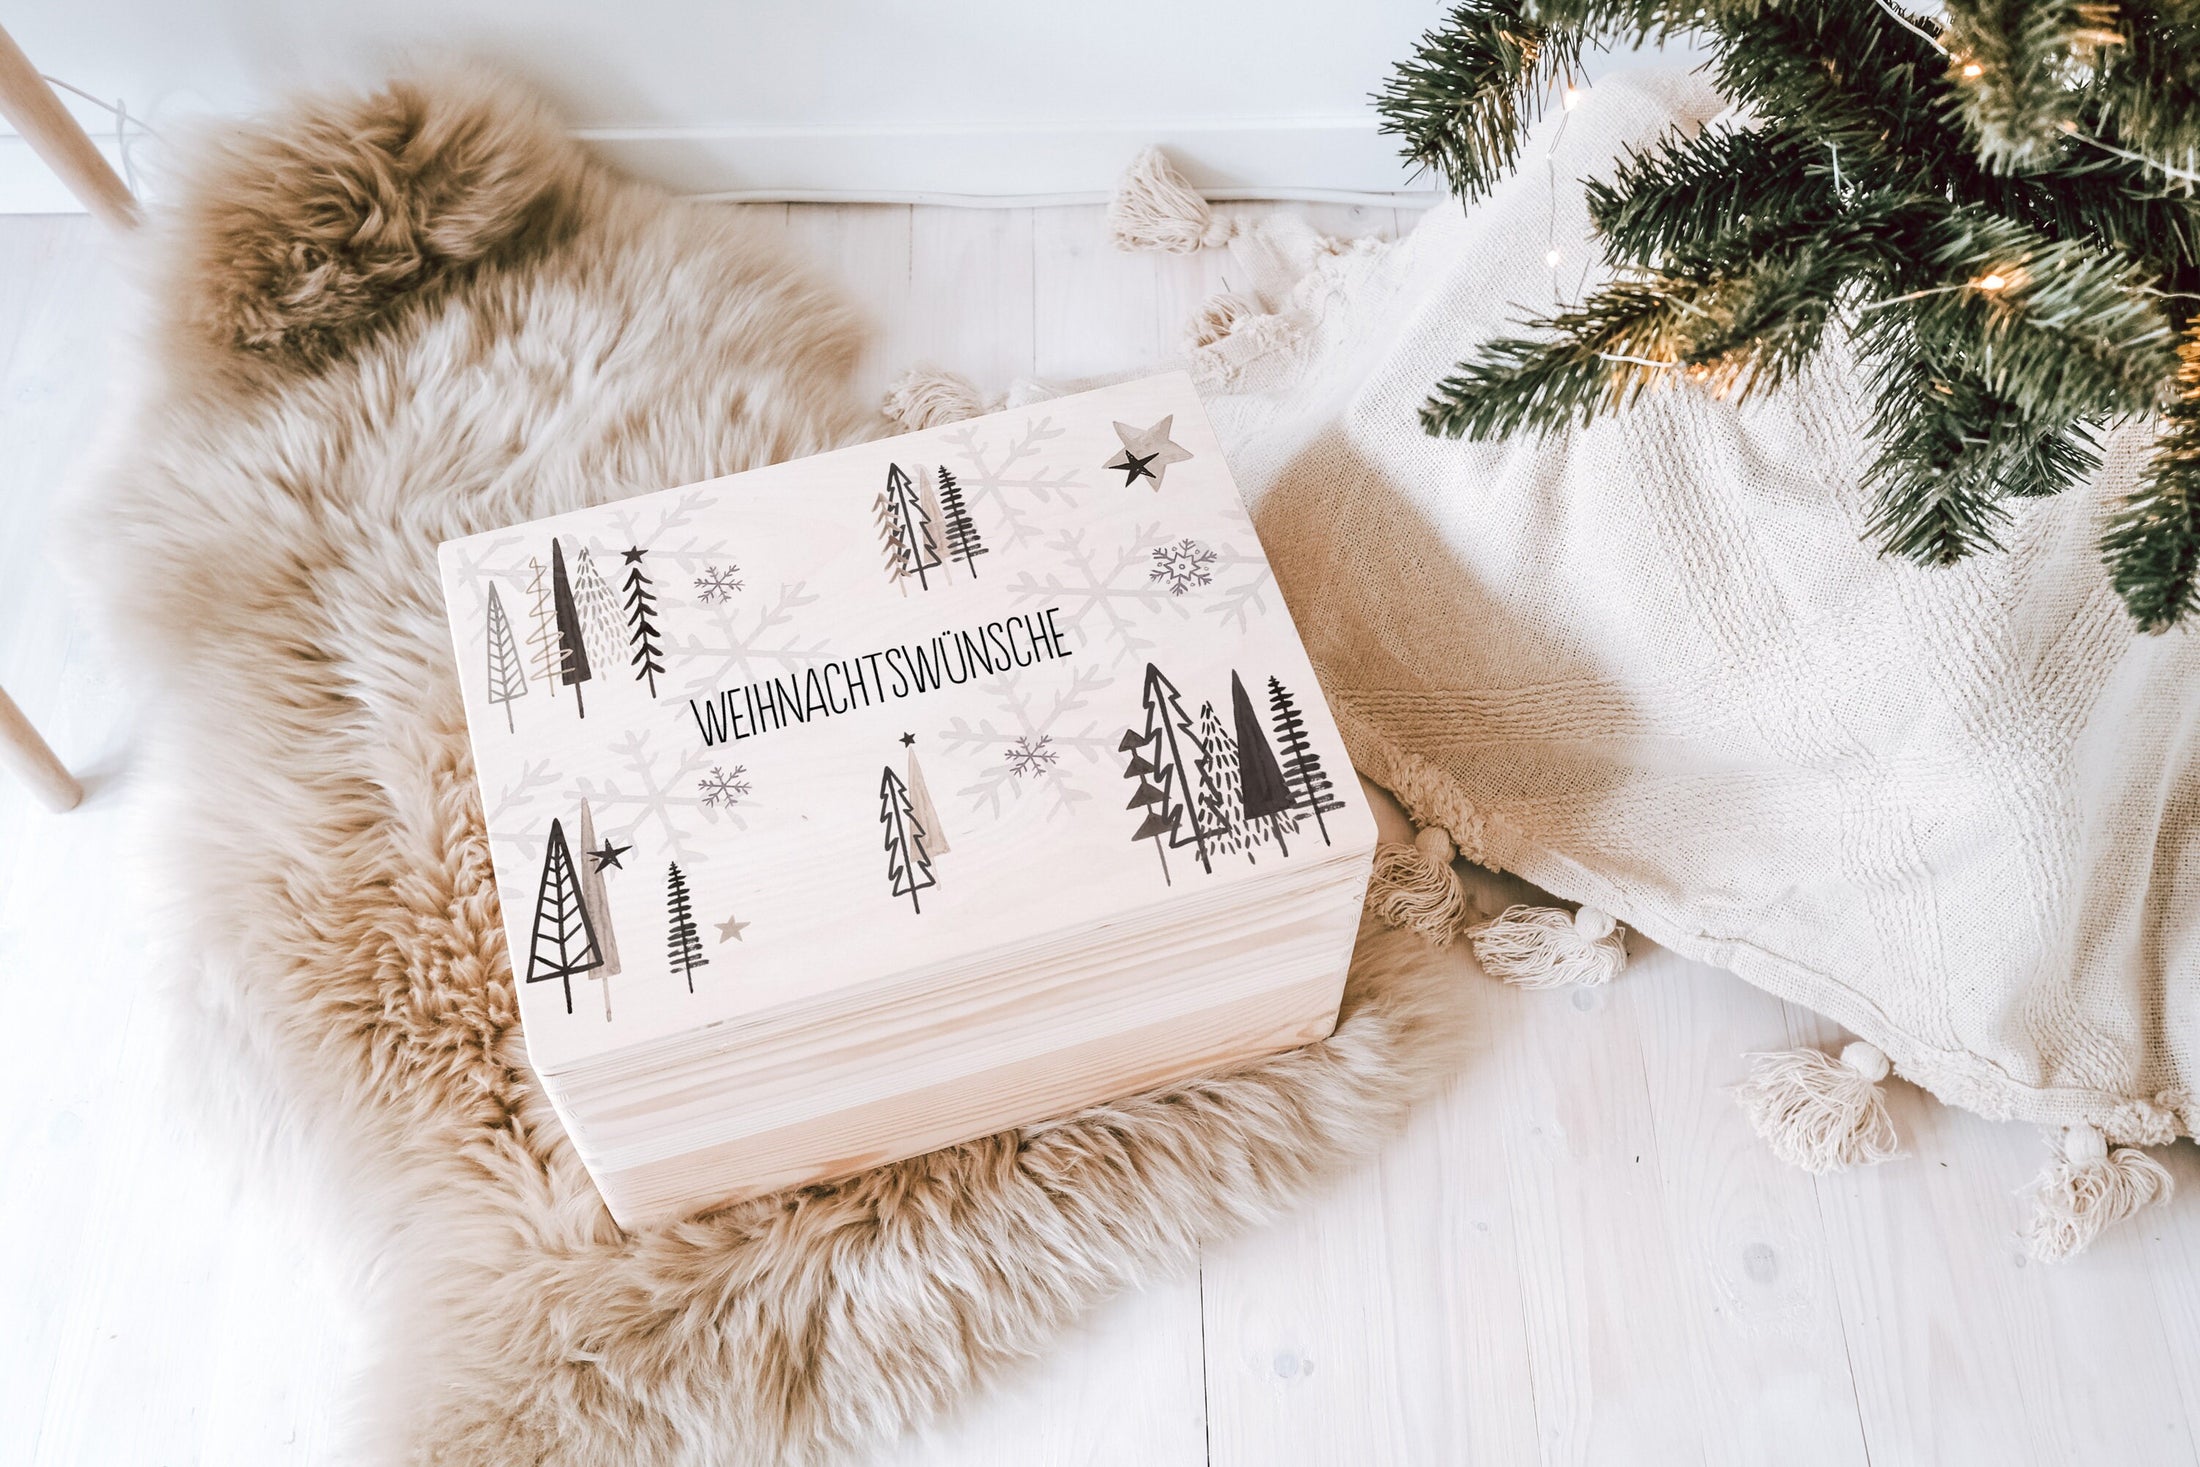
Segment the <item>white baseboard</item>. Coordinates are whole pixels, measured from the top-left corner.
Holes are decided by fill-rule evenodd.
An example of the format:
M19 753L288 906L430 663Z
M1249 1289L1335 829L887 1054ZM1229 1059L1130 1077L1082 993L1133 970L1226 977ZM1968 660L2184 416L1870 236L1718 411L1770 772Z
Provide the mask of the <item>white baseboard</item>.
M621 167L685 194L739 200L927 202L980 205L1023 205L1105 199L1125 165L1146 145L1162 146L1195 186L1215 198L1333 199L1347 202L1418 203L1429 200L1429 180L1412 178L1398 156L1396 140L1378 133L1373 118L1357 115L1334 118L1254 120L1235 123L1100 123L1007 130L996 128L762 128L716 127L582 128L575 135ZM19 137L0 133L0 213L82 212ZM119 150L112 136L97 141L119 169Z

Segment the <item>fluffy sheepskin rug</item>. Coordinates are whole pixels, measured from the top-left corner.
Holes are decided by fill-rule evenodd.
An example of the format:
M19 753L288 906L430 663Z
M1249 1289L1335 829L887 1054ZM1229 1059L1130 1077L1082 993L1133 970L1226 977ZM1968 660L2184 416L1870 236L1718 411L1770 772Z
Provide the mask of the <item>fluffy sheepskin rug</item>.
M528 1071L433 563L440 540L830 448L877 430L848 387L860 331L846 307L727 211L683 204L617 176L573 146L535 100L491 79L463 76L326 100L194 144L144 246L155 278L149 391L84 522L84 565L151 707L146 722L164 810L155 867L176 908L196 1070L221 1074L239 1138L318 1158L338 1218L370 1253L383 1366L366 1391L373 1460L477 1464L804 1463L842 1459L930 1416L1115 1290L1193 1261L1199 1243L1261 1220L1332 1169L1367 1155L1451 1066L1459 1014L1416 938L1370 932L1333 1039L1248 1068L634 1236L613 1225Z

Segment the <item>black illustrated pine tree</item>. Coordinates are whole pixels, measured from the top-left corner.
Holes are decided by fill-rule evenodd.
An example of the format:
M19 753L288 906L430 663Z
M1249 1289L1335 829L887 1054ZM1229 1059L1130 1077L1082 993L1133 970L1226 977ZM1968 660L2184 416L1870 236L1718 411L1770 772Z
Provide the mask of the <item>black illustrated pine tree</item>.
M491 583L488 589L487 638L487 697L491 704L505 706L509 733L515 731L510 703L528 692L528 683L516 640L495 585Z
M576 830L581 850L577 863L582 899L602 960L595 973L603 998L605 1019L608 1023L613 1018L610 979L621 972L620 960L610 912L603 870L596 851L597 836L589 801L580 801Z
M1154 842L1167 885L1173 885L1166 858L1166 848L1175 832L1175 822L1166 817L1167 798L1162 788L1154 782L1158 772L1156 766L1147 756L1149 739L1137 730L1126 730L1119 744L1119 752L1132 755L1123 777L1137 780L1137 787L1125 808L1145 812L1140 825L1131 837L1134 841L1150 839Z
M918 893L936 884L926 843L926 833L912 810L908 788L890 766L884 766L880 788L880 820L884 829L884 849L888 855L891 895L911 897L913 911L922 914Z
M1148 663L1142 695L1146 719L1141 741L1152 745L1153 780L1165 797L1154 813L1171 825L1171 847L1191 846L1204 871L1212 872L1212 850L1200 813L1197 774L1192 762L1201 749L1181 702L1181 694L1155 664Z
M961 562L975 579L974 558L988 552L969 512L962 489L950 470L943 466L938 470L939 495L944 523L944 551L949 558Z
M1234 670L1231 677L1232 710L1239 771L1239 811L1248 827L1275 841L1281 854L1288 856L1285 834L1297 833L1296 795L1284 775L1240 677Z
M1239 760L1237 747L1211 701L1202 704L1196 734L1200 751L1196 759L1198 786L1197 814L1206 828L1208 842L1217 855L1243 851L1252 862L1258 833L1245 820L1240 804Z
M1874 395L1871 534L1885 550L1937 565L1998 544L2015 499L2055 493L2085 479L2101 461L2098 431L2122 419L2166 419L2140 486L2115 515L2101 544L2114 586L2139 627L2159 632L2192 611L2200 581L2200 85L2200 20L2183 5L2032 0L1948 0L1936 18L1907 12L1897 0L1466 0L1395 74L1378 101L1385 128L1468 198L1485 193L1515 163L1528 123L1558 81L1575 75L1584 49L1687 33L1705 42L1734 119L1635 153L1589 191L1590 217L1617 276L1577 305L1527 323L1532 334L1487 343L1435 389L1421 413L1428 432L1485 440L1583 422L1683 378L1740 395L1790 379L1830 335L1848 340Z
M1295 792L1298 809L1314 818L1325 845L1330 843L1325 818L1326 814L1345 808L1335 796L1318 754L1310 745L1304 719L1290 693L1273 675L1268 682L1272 723L1284 775Z
M656 695L655 678L664 672L654 593L641 563L646 552L637 547L623 553L627 571L625 585L627 629L637 680L646 680L651 697Z
M530 578L526 591L530 599L529 615L532 626L526 642L535 676L553 699L559 682L560 652L549 570L538 556L529 560Z
M690 994L694 992L694 970L709 963L703 952L686 880L676 862L668 865L667 893L668 913L668 955L671 967L684 975Z
M574 688L579 716L585 718L585 706L580 685L591 678L591 672L581 622L565 567L561 543L553 537L551 572L553 605L559 650L559 681Z
M920 524L927 544L939 562L943 576L951 579L953 570L952 558L947 554L945 543L945 522L934 476L919 473L918 480L922 517Z
M911 477L897 464L890 464L883 496L885 513L890 521L895 545L901 557L902 574L916 576L922 589L930 589L926 573L941 563L921 498Z
M552 820L534 918L526 983L562 979L567 1013L573 1013L572 977L598 968L603 961L570 850L560 822Z

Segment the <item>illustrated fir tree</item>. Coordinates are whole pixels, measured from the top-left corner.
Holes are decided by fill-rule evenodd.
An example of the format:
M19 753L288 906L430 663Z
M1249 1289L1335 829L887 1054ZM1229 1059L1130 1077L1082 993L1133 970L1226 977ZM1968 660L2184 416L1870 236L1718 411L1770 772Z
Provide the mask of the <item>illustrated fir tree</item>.
M1123 776L1139 781L1126 809L1145 812L1142 822L1131 839L1153 841L1167 885L1173 885L1166 858L1166 847L1175 832L1175 822L1166 817L1167 796L1154 781L1156 766L1145 757L1149 740L1137 730L1126 730L1117 752L1131 754Z
M932 476L919 474L918 481L922 514L920 526L926 542L939 564L943 575L952 580L953 560L946 552L945 539L945 520L938 493L936 480Z
M1526 323L1532 333L1488 342L1436 387L1421 414L1428 432L1485 439L1585 422L1682 378L1740 395L1788 381L1831 335L1847 337L1874 396L1871 534L1885 550L1937 565L1998 545L2013 499L2055 493L2084 479L2100 461L2099 430L2121 419L2167 419L2140 486L2108 525L2102 547L2114 586L2139 627L2158 632L2191 612L2200 562L2200 101L2200 27L2187 7L2038 0L1948 0L1944 23L1908 13L1891 0L1467 0L1395 74L1378 100L1386 128L1465 196L1482 195L1516 162L1524 131L1555 83L1574 74L1585 48L1698 32L1740 120L1669 138L1589 185L1590 216L1617 275L1577 305Z
M934 858L948 853L950 848L913 748L907 758L907 784L913 816L924 834L925 849L928 856Z
M1149 663L1145 674L1142 697L1146 720L1141 742L1153 744L1153 779L1165 797L1154 813L1171 825L1171 847L1191 846L1204 871L1212 872L1210 841L1200 813L1197 775L1191 758L1201 750L1190 720L1182 707L1181 694L1155 664Z
M1289 855L1284 835L1297 832L1296 795L1285 778L1249 696L1237 672L1231 672L1232 711L1238 764L1238 809L1250 829L1265 829L1266 837L1275 841L1282 855Z
M585 718L585 705L579 685L590 679L591 672L581 622L566 569L560 542L553 537L551 572L553 605L560 659L558 681L574 688L579 716Z
M667 893L668 913L668 955L671 967L684 975L690 994L694 992L694 970L708 965L693 914L691 900L686 879L676 862L668 865Z
M603 871L596 856L597 836L590 803L584 798L580 803L576 828L581 850L577 865L583 903L603 961L594 971L601 988L605 1021L610 1022L613 1016L609 979L620 974L621 966L609 906Z
M1330 843L1324 816L1344 808L1342 801L1334 796L1332 784L1308 738L1305 721L1289 691L1272 675L1268 687L1276 748L1280 748L1283 773L1296 795L1298 809L1312 816L1326 846Z
M664 672L654 593L642 563L647 552L637 547L623 552L627 571L624 589L627 631L631 649L631 663L635 667L637 680L645 680L651 697L656 695L655 678Z
M599 968L603 960L561 822L552 819L535 912L525 982L532 983L555 979L563 981L566 1012L573 1013L572 977Z
M536 680L544 684L549 695L554 699L559 681L561 657L549 570L539 557L531 557L529 562L530 578L526 591L530 599L529 616L532 624L527 643Z
M880 788L880 820L884 829L884 849L888 856L888 871L892 896L909 896L914 911L921 914L920 891L936 884L926 843L926 833L913 813L908 788L889 766L884 766Z
M895 541L903 558L904 573L916 575L921 588L928 589L927 571L940 565L937 549L929 532L922 502L913 480L898 464L890 464L884 493L885 511L894 526Z
M896 509L891 505L886 494L882 491L874 499L873 507L874 521L879 535L885 571L889 580L896 583L903 595L907 596L908 558L903 541L903 524Z
M944 518L944 551L951 559L959 561L976 577L974 558L988 552L969 512L961 486L950 470L943 466L938 470L939 497Z
M617 595L594 561L590 551L582 546L575 561L573 584L587 647L593 666L608 669L623 659L625 641L625 618Z
M1256 834L1243 817L1240 805L1239 760L1235 742L1224 727L1212 701L1201 705L1196 735L1200 751L1196 759L1198 786L1198 814L1215 854L1243 852L1253 861Z
M492 705L503 705L507 714L508 732L515 731L510 703L528 692L528 683L515 637L501 602L497 587L493 582L488 587L487 637L487 698Z

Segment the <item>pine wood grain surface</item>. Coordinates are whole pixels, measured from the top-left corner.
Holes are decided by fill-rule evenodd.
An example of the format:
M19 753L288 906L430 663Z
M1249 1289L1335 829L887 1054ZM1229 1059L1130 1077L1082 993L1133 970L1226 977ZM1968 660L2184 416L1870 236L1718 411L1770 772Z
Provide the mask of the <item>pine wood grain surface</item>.
M1106 1309L1007 1383L885 1459L905 1467L1252 1467L1481 1463L2190 1464L2200 1406L2200 1167L2189 1144L2163 1153L2185 1193L2059 1269L2025 1265L2015 1237L2025 1186L2045 1156L2036 1133L1943 1109L1904 1085L1891 1088L1905 1159L1858 1174L1815 1179L1772 1161L1726 1095L1747 1050L1833 1040L1833 1030L1726 975L1638 945L1631 970L1603 992L1515 993L1448 955L1478 1020L1472 1062L1401 1138L1305 1209ZM119 274L86 217L0 221L0 679L88 786L85 806L60 817L0 784L0 1463L258 1467L333 1462L362 1334L345 1310L344 1261L308 1244L278 1198L232 1178L172 1096L218 1053L172 1063L160 1019L160 928L115 867L136 819L130 700L86 635L47 556L46 526L63 481L87 453L127 322ZM881 325L865 380L929 359L995 386L1018 374L1072 375L1149 366L1174 350L1182 320L1228 276L1225 256L1119 256L1105 245L1097 208L980 212L892 207L766 207L755 211L844 281ZM1390 212L1313 210L1336 233L1393 232ZM1491 877L1476 884L1485 911L1521 890Z

